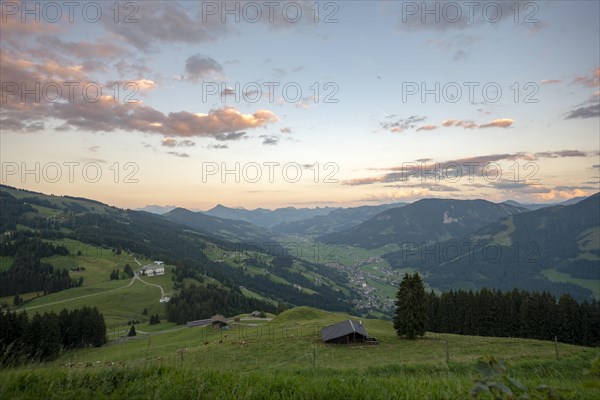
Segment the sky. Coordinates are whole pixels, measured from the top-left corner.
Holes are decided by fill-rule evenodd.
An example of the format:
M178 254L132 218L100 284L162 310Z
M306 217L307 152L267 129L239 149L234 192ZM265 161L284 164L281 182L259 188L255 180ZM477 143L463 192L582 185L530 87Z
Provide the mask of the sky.
M498 202L510 199L526 203L555 202L600 191L600 1L457 1L327 1L43 2L0 1L0 27L0 151L2 184L46 193L87 197L126 209L168 204L202 211L218 204L245 208L310 207L370 205L430 198L485 199Z

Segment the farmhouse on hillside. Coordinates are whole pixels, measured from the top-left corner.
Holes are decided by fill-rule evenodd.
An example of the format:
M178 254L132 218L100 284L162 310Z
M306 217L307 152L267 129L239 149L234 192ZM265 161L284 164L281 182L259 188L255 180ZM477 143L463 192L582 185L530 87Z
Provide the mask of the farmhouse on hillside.
M142 274L148 276L155 276L164 275L165 273L164 262L160 261L154 261L154 263L153 264L149 264L143 267L142 270Z
M321 333L323 342L329 344L346 344L355 343L378 344L377 339L369 337L365 328L361 321L346 320L342 322L322 328Z

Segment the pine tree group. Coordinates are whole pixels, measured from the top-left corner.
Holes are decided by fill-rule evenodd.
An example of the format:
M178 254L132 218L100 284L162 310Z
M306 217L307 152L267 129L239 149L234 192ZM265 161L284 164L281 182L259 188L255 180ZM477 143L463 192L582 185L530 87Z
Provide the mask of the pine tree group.
M69 311L65 309L58 315L53 312L41 314L36 313L30 321L26 312L0 312L0 365L16 365L30 361L44 361L56 359L62 350L92 346L98 347L106 343L106 327L103 315L96 308L82 307L84 308Z
M417 336L423 336L426 330L427 314L427 304L424 287L421 279L418 273L412 274L405 274L402 280L397 294L396 307L396 311L394 319L394 328L399 336L405 336L409 339L416 339Z
M431 292L426 295L427 313L427 330L433 332L483 336L528 338L543 340L552 340L556 337L559 342L590 346L600 346L600 303L596 301L579 303L567 294L563 294L558 300L548 292L531 292L516 290L504 292L484 288L476 292L462 290L446 292L438 296Z

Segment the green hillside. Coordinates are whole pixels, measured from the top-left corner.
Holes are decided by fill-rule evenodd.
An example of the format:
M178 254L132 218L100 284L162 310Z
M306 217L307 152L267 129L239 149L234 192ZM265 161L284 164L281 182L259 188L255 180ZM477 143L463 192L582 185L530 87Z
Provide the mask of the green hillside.
M322 345L319 334L321 327L350 318L347 314L333 313L306 307L300 307L285 312L271 320L242 317L239 323L232 322L228 331L214 331L208 327L195 328L177 327L113 341L108 346L65 353L55 362L8 371L0 376L0 397L45 398L50 393L44 385L49 384L60 398L72 398L77 395L99 398L143 397L144 391L169 398L205 397L266 399L301 398L444 398L467 398L477 374L473 366L480 356L492 354L502 357L512 365L512 375L527 385L546 384L556 388L567 398L591 398L600 393L597 389L584 388L584 370L599 353L597 349L558 344L559 361L554 343L533 340L488 338L428 333L425 338L414 341L399 340L389 322L367 319L362 320L370 336L376 336L381 343L375 346ZM446 365L446 342L450 361ZM77 386L86 381L85 389Z
M83 285L44 295L44 289L30 289L12 293L8 287L0 300L5 308L13 305L13 295L18 294L25 302L16 309L44 312L97 304L106 317L109 328L124 325L128 320L147 321L150 314L156 314L166 319L167 315L163 306L157 303L161 296L160 289L136 280L129 282L123 273L126 265L136 270L155 260L163 260L169 267L165 276L148 278L148 282L158 282L165 294L177 294L176 284L215 284L225 290L240 290L249 298L264 300L271 305L281 301L295 305L308 305L336 310L350 310L351 289L347 288L347 277L333 270L289 254L280 246L267 240L267 246L262 248L262 242L230 241L224 238L232 235L231 230L246 230L246 226L253 227L261 235L262 230L244 222L229 221L222 225L218 218L199 215L194 226L184 225L150 213L111 208L90 200L52 196L1 186L0 195L4 211L0 220L0 231L7 232L0 243L14 250L0 258L0 272L9 270L14 261L15 240L61 246L63 253L40 257L40 261L58 270L66 270L73 281L83 280ZM219 230L220 225L228 235L214 236L208 231ZM110 281L111 272L120 271L120 281ZM10 279L18 280L19 274L13 271ZM258 237L248 230L250 236ZM145 309L149 314L141 314Z
M395 244L401 246L414 243L423 244L442 241L463 236L497 220L527 210L505 204L498 204L483 200L424 199L423 199L410 204L381 212L365 222L344 231L327 234L319 237L320 241L338 243L370 249L378 248L386 245Z
M482 287L495 287L505 291L516 287L528 290L548 291L557 296L567 292L580 301L589 300L600 295L600 244L599 238L600 214L600 194L596 194L571 205L549 207L514 215L488 225L466 236L428 246L423 245L393 252L383 256L389 263L397 267L412 267L422 272L430 285L445 291L453 289L478 289Z

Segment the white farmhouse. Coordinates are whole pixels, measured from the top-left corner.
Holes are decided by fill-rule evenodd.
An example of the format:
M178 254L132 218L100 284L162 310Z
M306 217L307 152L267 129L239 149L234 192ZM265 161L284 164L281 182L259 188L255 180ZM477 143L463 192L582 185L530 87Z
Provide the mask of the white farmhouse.
M154 261L154 263L152 264L147 265L142 268L142 274L148 276L157 276L164 275L165 271L164 262L160 261Z

